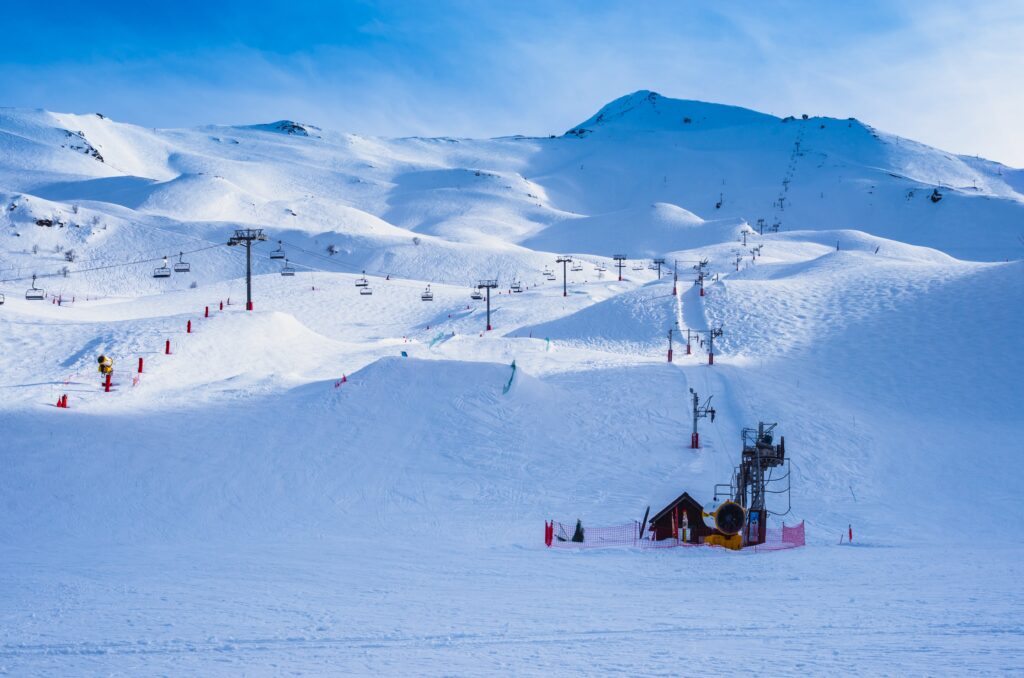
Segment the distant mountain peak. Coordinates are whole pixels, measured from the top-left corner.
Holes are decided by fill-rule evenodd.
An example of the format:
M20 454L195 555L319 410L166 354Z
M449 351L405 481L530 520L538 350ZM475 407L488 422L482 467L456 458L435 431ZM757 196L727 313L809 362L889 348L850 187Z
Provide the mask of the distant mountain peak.
M778 121L774 116L739 107L693 100L673 99L649 90L640 90L616 99L602 107L594 116L566 132L566 136L584 137L600 129L625 129L634 131L683 130L694 128L707 129Z
M300 123L289 120L280 120L270 123L253 125L248 128L252 129L296 136L313 137L319 137L320 128L304 123Z

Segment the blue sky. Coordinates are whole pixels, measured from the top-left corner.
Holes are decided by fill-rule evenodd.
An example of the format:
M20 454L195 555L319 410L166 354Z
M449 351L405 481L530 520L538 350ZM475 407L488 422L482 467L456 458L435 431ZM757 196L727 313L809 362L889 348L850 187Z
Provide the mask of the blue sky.
M638 89L652 89L669 96L735 104L781 115L806 113L858 118L886 130L960 153L976 154L1024 167L1024 91L1024 2L757 2L737 1L532 2L445 1L423 2L131 2L75 3L58 0L19 4L17 12L9 10L0 49L0 105L77 112L98 111L116 119L156 127L252 123L287 118L363 134L483 136L562 133L612 99Z

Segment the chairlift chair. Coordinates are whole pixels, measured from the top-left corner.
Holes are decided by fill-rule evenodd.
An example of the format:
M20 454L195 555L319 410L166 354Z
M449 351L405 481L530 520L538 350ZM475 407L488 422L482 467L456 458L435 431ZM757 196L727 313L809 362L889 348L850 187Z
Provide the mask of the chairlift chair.
M367 288L369 284L367 279L365 276L365 271L363 271L363 277L356 279L355 286L361 288Z
M278 241L279 244L277 249L272 251L269 255L271 259L285 259L286 257L285 251L283 249L282 241Z
M190 272L190 263L182 261L183 253L179 252L179 262L176 262L173 266L174 272L185 273Z
M421 295L421 301L433 301L433 294L431 290L429 283L425 290Z
M0 293L0 305L3 305L5 302L5 297L3 293Z
M153 278L167 278L171 276L171 269L167 265L168 261L167 257L164 257L162 266L154 269L153 274Z
M632 270L635 271L639 271L643 269L643 262L638 260L632 265Z
M43 300L45 297L45 290L36 287L36 275L33 273L32 280L32 287L26 291L25 296L26 300Z
M522 288L520 281L515 281L511 284L510 288L513 293L522 293Z
M283 267L279 273L283 276L294 276L296 272L295 268L289 265L288 260L285 258Z
M582 271L583 267L582 262L578 261L574 261L571 267L571 270L575 272Z
M471 300L483 300L483 294L477 288L473 288L471 295Z
M359 290L360 295L372 295L372 288L371 288L367 285L361 287L360 292Z

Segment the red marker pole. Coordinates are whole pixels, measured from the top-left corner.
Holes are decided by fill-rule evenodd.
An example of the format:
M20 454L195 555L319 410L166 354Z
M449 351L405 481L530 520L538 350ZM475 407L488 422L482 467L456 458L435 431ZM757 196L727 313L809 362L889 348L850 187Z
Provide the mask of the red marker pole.
M170 356L171 352L170 341L168 338L165 343L165 354Z
M142 373L143 371L144 364L144 360L141 356L138 359L138 373Z
M191 333L192 329L191 319L187 321L186 331L187 333Z
M110 392L111 388L111 375L112 374L108 373L106 375L104 387L105 388L105 392Z
M848 538L850 543L852 543L853 538L852 533L852 525L851 523L848 527Z
M204 313L204 317L208 318L209 316L209 306L206 306L205 309Z
M224 306L224 302L222 301L220 301L219 310L223 311Z

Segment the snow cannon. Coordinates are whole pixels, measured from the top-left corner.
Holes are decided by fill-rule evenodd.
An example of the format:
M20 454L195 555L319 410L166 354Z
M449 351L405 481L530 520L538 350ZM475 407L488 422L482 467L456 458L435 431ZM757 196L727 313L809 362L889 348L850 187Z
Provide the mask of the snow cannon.
M112 373L113 369L113 359L101 354L98 358L98 372L104 375L108 375Z
M712 514L704 513L705 517L709 517L713 518L716 529L726 535L736 535L741 531L746 523L746 510L738 503L731 501L725 501Z

